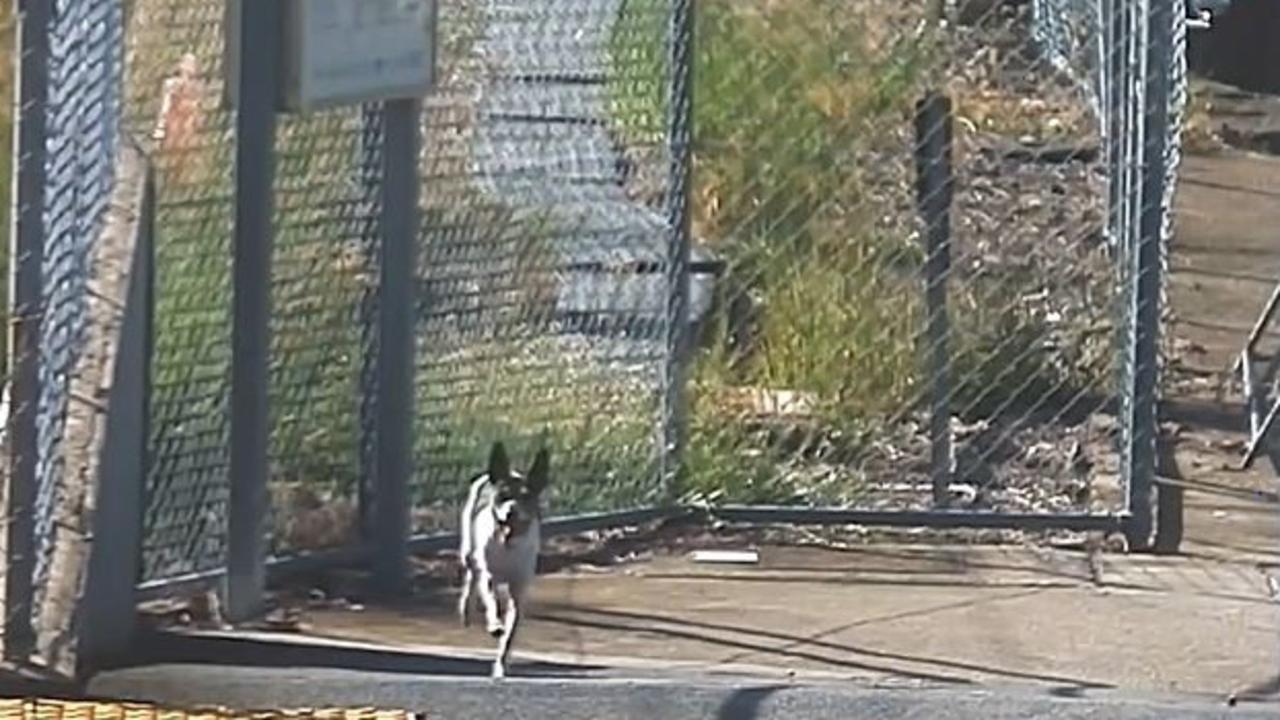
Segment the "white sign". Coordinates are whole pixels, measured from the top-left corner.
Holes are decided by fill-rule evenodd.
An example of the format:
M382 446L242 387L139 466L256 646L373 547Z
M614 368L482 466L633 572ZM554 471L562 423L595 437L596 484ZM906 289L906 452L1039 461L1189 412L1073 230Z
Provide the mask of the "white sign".
M322 107L425 95L432 88L434 64L434 3L429 0L290 0L286 19L286 35L293 36L289 46L293 49L286 64L286 104L289 109L305 111Z
M436 19L435 0L285 0L281 75L283 110L306 112L335 106L423 96L431 90L434 80ZM229 0L228 91L234 103L238 82L239 56L239 3L263 0Z

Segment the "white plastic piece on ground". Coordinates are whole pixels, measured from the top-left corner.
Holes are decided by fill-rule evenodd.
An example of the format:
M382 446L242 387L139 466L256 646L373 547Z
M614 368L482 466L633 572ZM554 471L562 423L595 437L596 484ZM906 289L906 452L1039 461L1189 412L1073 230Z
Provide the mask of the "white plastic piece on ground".
M694 550L690 556L693 562L735 564L755 564L759 562L759 551L751 550L738 551L734 550Z

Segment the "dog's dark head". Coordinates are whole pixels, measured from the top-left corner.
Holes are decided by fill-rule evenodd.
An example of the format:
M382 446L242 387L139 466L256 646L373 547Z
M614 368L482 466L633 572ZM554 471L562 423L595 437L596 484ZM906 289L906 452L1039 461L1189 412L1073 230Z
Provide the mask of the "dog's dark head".
M534 521L541 518L540 502L541 496L549 481L550 465L549 451L545 447L539 450L528 473L522 474L512 470L505 448L501 442L495 442L491 450L488 467L488 476L495 489L492 510L504 545L523 535Z

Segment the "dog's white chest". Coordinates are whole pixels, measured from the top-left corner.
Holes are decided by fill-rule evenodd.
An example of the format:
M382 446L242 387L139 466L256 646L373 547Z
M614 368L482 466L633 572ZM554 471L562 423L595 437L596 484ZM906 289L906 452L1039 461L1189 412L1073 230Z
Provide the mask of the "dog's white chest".
M477 548L484 566L497 582L523 584L531 581L536 572L537 557L540 544L540 534L538 524L534 524L508 542L503 542L496 528L496 521L488 513L482 513L476 519L475 531L476 539L483 539Z

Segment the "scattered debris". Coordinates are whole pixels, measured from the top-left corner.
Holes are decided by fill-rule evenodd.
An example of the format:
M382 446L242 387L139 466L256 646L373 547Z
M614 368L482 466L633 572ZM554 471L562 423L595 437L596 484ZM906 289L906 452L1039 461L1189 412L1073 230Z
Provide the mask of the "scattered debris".
M1238 452L1243 450L1247 444L1245 439L1241 437L1233 437L1218 440L1214 443L1218 449L1233 452Z
M301 632L305 630L301 609L294 607L281 607L267 613L259 624L261 629L278 632Z

